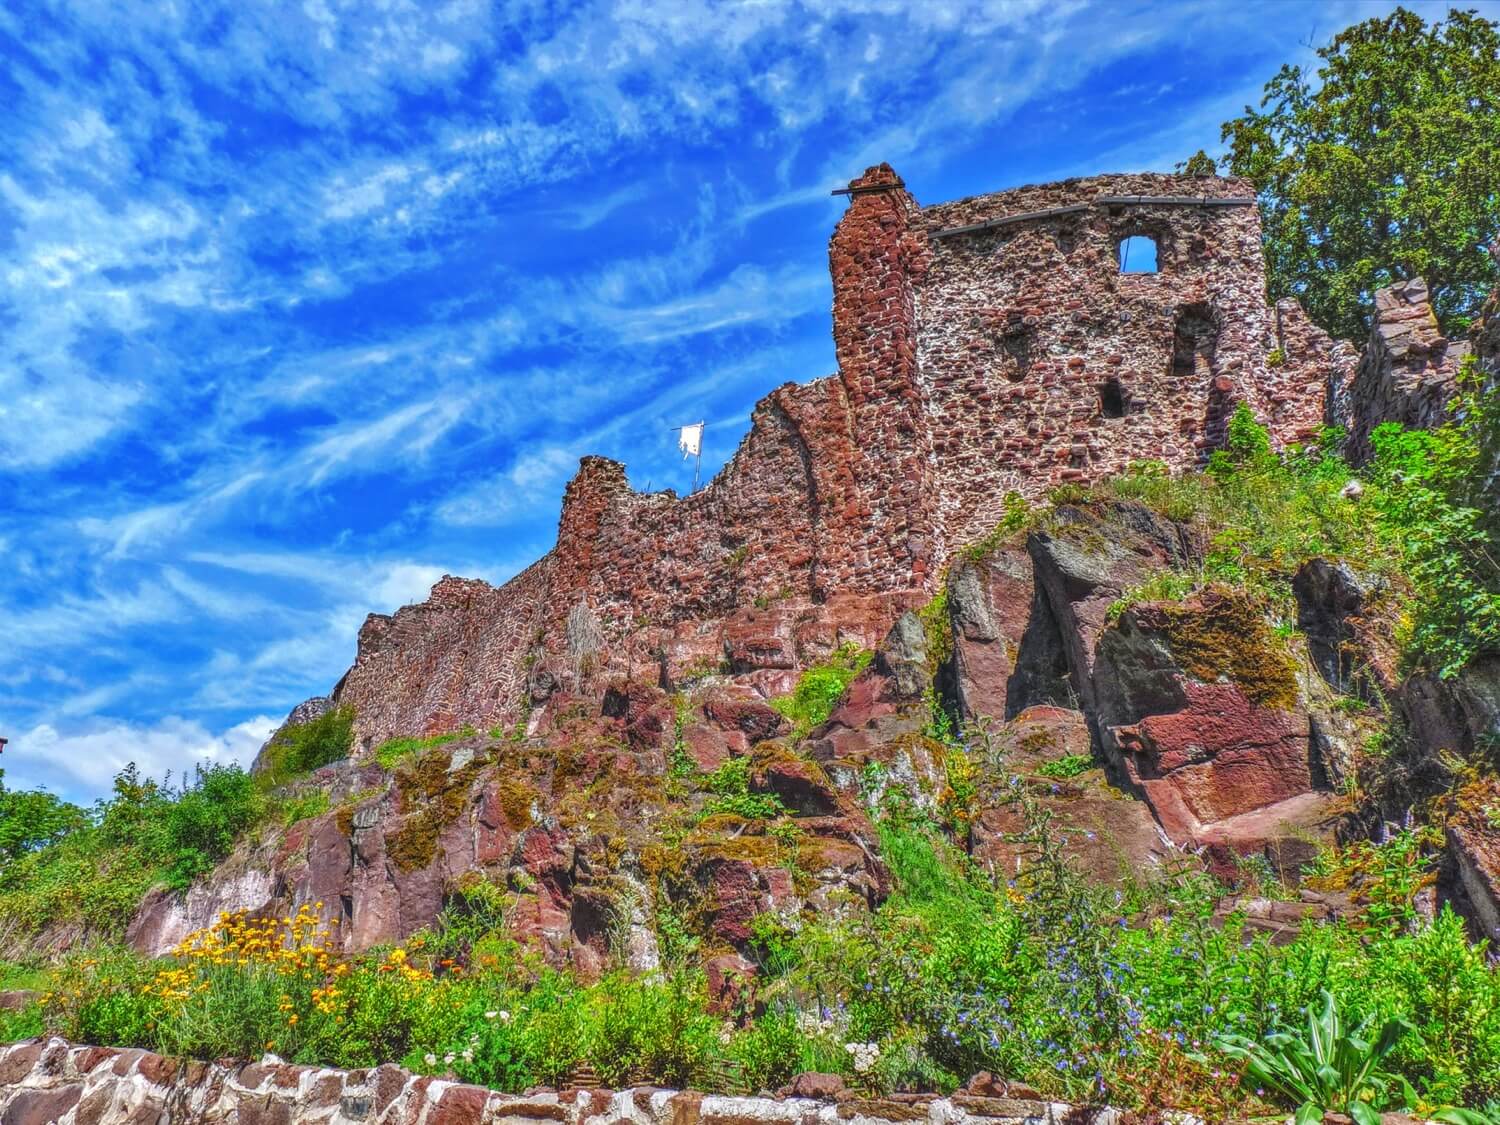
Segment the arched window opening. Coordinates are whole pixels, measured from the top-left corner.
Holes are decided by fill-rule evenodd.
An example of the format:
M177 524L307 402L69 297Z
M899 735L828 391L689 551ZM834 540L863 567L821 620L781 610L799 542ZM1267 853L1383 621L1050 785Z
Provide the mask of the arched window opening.
M1110 378L1100 386L1100 402L1102 416L1107 419L1115 419L1124 417L1126 412L1126 397L1120 381L1116 378Z
M1158 272L1157 245L1154 239L1145 235L1133 235L1120 240L1117 258L1121 274L1153 274Z
M1209 310L1200 304L1184 307L1179 313L1174 331L1172 375L1182 378L1194 377L1206 382L1213 374L1217 340L1217 327Z

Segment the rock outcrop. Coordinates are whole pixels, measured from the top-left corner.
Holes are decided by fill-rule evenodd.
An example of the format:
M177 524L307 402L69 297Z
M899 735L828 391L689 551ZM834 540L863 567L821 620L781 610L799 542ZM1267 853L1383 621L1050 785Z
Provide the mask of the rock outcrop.
M1061 506L1037 531L1013 536L958 562L949 573L947 601L953 634L952 658L939 677L964 715L988 720L1012 746L1011 757L1018 742L1050 739L1069 726L1056 717L1070 715L1074 736L1057 739L1075 756L1096 751L1120 787L1142 799L1129 814L1104 804L1117 822L1109 835L1130 842L1123 852L1149 862L1158 841L1207 849L1232 869L1235 855L1259 852L1290 872L1309 849L1293 842L1329 836L1342 806L1332 786L1346 768L1341 717L1304 675L1298 654L1272 632L1258 610L1228 591L1207 591L1183 602L1140 602L1119 610L1125 593L1163 570L1190 567L1201 551L1190 530L1132 502ZM999 836L1014 829L1014 816L993 810L975 822L992 854ZM1351 605L1327 629L1350 629ZM1068 823L1088 806L1058 811ZM1049 716L1046 733L1035 728L1036 716Z
M465 887L477 879L507 887L515 900L507 919L513 934L554 962L596 976L614 948L628 948L639 968L658 962L651 921L658 909L676 904L710 943L744 951L757 915L833 914L877 905L889 890L874 828L848 785L858 767L835 753L822 764L775 741L787 722L750 692L728 685L706 688L680 717L661 688L638 681L611 683L591 705L575 698L548 718L549 730L536 737L473 734L412 752L388 770L367 756L326 766L300 784L329 793L330 811L284 828L273 824L185 894L156 892L145 901L128 934L136 948L158 955L229 911L278 912L312 903L323 919L338 922L339 939L349 951L397 940L431 924L446 906L464 901ZM713 789L689 785L668 757L682 752L708 771L745 757L746 794L772 799L785 816L749 819L716 799ZM661 831L671 818L681 843L664 844Z

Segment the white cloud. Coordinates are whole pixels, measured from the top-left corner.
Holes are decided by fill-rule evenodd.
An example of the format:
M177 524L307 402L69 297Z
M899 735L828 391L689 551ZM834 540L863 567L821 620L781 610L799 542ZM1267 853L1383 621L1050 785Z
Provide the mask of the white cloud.
M67 797L84 800L107 791L115 774L133 761L144 774L160 779L169 771L179 778L190 774L196 765L236 763L247 767L260 746L281 721L262 713L215 733L197 721L170 715L151 725L102 718L62 729L45 722L15 736L5 750L6 783L17 788L44 786Z
M512 521L518 513L538 504L549 508L554 507L562 487L578 468L578 457L571 449L555 446L549 446L522 455L509 469L469 485L451 494L438 504L433 514L439 522L455 526L498 526Z

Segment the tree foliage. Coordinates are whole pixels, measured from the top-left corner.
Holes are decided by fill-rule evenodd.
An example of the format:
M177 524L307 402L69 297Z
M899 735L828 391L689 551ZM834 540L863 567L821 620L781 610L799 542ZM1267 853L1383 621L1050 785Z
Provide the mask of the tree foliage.
M1500 29L1472 12L1455 11L1433 24L1400 7L1393 14L1352 25L1320 50L1316 80L1301 66L1286 65L1266 86L1259 110L1252 108L1222 127L1231 172L1252 179L1260 196L1271 298L1298 297L1314 321L1339 336L1358 339L1367 332L1371 294L1379 287L1418 276L1427 280L1440 319L1450 332L1465 325L1496 278L1485 249L1500 233Z
M0 769L0 864L13 860L25 854L56 842L68 833L86 824L87 818L83 810L43 790L30 791L6 789L3 782L4 771Z

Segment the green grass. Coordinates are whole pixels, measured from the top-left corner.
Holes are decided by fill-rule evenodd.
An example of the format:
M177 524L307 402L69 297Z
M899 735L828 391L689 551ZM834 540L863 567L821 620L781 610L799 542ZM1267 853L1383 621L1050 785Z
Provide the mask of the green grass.
M322 815L330 809L330 798L325 790L314 790L276 802L276 809L283 825L288 827L300 821Z
M465 725L460 731L445 733L422 737L399 737L388 740L375 749L375 756L380 765L387 770L392 769L405 758L430 748L443 745L460 739L474 736L477 732L474 727Z
M802 673L793 692L770 701L770 705L790 721L794 728L794 737L801 738L826 721L852 680L869 665L874 653L847 642L833 651L827 660L813 665Z
M1090 754L1072 754L1043 764L1035 771L1041 776L1053 779L1068 779L1076 776L1093 767L1094 761Z

